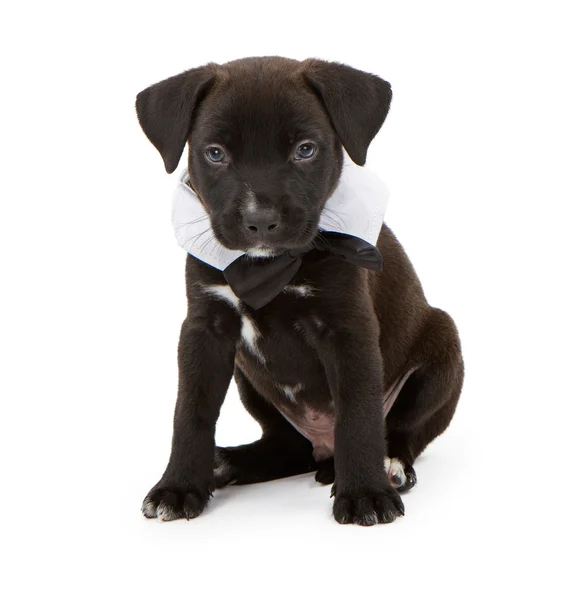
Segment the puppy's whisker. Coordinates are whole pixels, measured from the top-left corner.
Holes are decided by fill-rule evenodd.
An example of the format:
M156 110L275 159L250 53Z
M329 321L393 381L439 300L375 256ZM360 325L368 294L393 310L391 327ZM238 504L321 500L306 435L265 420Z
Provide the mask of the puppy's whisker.
M332 219L339 227L344 228L345 226L345 221L341 213L338 212L332 209L324 207L324 213L332 213L336 217L333 217L327 214L324 214L324 218L325 217Z
M186 223L182 223L182 224L177 227L179 228L185 226L187 226L199 223L208 219L209 219L209 215L204 215Z
M194 236L193 236L186 241L186 245L190 243L195 244L201 237L203 235L207 233L207 231L205 231L201 233Z
M334 214L341 216L343 213L339 212L341 211L337 211L334 209L330 208L326 206L325 205L323 210L325 210L331 212Z
M207 229L193 236L186 241L185 244L186 245L190 243L196 243L201 237L202 236L211 231L211 228L207 228Z
M174 228L176 229L174 230L178 231L183 228L187 228L189 227L197 224L208 218L207 216L205 217L201 217L193 221L191 221L187 223L183 223Z
M204 241L200 247L199 251L202 252L208 245L210 243L216 238L212 235Z
M323 235L321 231L320 231L314 240L314 247L318 248L325 247L331 248L331 244L330 240ZM320 243L318 246L315 241L319 241Z
M333 218L327 215L324 215L324 218L328 224L329 225L334 227L338 229L343 227L340 223Z
M220 255L217 257L221 257L225 248L222 244L219 244L217 247L217 255Z
M343 229L345 229L345 219L338 214L337 213L333 213L333 215L328 213L324 213L324 218L328 219L334 223L335 223L336 227Z

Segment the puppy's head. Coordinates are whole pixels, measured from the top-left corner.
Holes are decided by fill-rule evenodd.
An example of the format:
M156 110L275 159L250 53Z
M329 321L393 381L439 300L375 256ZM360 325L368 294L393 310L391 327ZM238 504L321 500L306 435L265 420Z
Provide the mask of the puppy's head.
M256 255L271 255L291 248L308 246L316 235L321 210L338 183L343 163L342 144L355 164L364 165L369 145L385 120L391 100L391 89L388 83L377 77L341 64L310 59L302 62L278 57L242 59L221 65L211 64L184 72L147 88L138 95L136 105L139 121L146 135L161 154L168 173L175 171L185 145L188 141L190 183L208 212L215 235L224 246Z

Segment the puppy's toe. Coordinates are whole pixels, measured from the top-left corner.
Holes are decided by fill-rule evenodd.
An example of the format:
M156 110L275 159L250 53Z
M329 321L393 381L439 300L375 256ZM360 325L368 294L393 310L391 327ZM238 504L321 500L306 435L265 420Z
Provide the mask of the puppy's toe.
M399 458L385 458L385 469L391 484L394 488L401 492L405 492L413 487L417 481L415 471L411 465L405 465Z
M411 489L416 485L417 481L417 477L415 471L412 466L406 464L404 468L406 480L397 490L402 493L407 491Z
M370 526L380 523L390 523L398 517L404 515L404 509L402 500L394 489L391 488L382 492L370 492L359 494L345 494L337 495L334 502L333 513L335 520L342 524L354 523L363 526Z
M174 486L157 487L152 489L145 499L142 506L142 512L145 517L150 519L155 518L161 521L170 521L183 518L188 520L199 516L203 511L209 499L210 495L209 490L201 491L198 489Z

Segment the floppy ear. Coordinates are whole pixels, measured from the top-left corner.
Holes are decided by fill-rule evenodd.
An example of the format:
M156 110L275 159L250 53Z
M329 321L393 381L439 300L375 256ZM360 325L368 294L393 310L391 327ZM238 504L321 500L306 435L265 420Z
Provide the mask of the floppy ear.
M209 90L215 77L212 63L202 67L189 70L148 87L137 95L136 104L136 109L139 122L145 134L160 153L164 161L166 171L171 174L177 167L191 129L193 111Z
M304 79L321 100L344 147L353 161L359 165L364 166L368 147L382 125L388 113L392 95L390 84L375 75L360 71L343 64L313 59L305 60Z

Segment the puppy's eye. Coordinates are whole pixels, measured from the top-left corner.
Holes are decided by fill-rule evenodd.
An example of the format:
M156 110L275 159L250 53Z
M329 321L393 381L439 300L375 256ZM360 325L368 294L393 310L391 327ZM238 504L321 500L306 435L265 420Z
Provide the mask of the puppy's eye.
M316 145L311 142L307 142L302 144L296 149L295 156L295 160L303 160L312 158L316 153Z
M222 149L217 146L211 146L206 149L206 155L208 159L212 162L216 163L220 163L225 161L225 154Z

